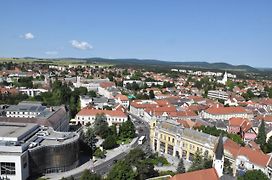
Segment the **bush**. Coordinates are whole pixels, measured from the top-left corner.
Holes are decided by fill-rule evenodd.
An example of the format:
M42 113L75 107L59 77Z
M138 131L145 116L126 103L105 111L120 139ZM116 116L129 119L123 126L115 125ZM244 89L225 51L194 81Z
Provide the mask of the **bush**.
M101 149L99 148L97 148L94 153L94 156L98 158L101 158L102 159L106 157L105 152L106 151L101 151Z

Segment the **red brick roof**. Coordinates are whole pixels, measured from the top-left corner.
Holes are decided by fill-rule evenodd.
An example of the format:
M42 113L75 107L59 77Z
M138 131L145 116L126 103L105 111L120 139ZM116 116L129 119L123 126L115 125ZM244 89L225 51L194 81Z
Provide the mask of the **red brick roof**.
M268 164L270 160L270 156L265 154L261 151L254 149L249 148L251 147L242 147L233 141L229 139L228 138L224 144L224 149L230 152L235 158L238 156L244 156L248 158L250 162L251 162L257 165L264 167Z
M219 180L219 178L215 169L214 168L210 168L210 169L199 170L197 171L189 172L181 174L178 174L170 178L169 180Z
M230 118L229 121L229 126L232 126L241 127L241 130L245 132L246 131L250 129L251 127L252 129L252 123L246 118L240 118L232 117L234 118Z
M81 110L80 110L77 115L82 116L96 116L97 114L101 114L105 113L103 114L113 117L127 117L127 116L123 111L117 110L113 111L115 110L103 110L95 109L85 108Z
M223 114L239 114L246 113L246 112L245 108L241 107L210 107L212 108L208 108L206 111L207 113L212 114L218 115Z
M121 100L122 101L128 101L128 97L124 95L120 94L119 94L115 96L117 97L116 98Z
M100 87L105 88L111 87L116 85L114 84L116 83L110 82L102 82L101 84L100 82Z

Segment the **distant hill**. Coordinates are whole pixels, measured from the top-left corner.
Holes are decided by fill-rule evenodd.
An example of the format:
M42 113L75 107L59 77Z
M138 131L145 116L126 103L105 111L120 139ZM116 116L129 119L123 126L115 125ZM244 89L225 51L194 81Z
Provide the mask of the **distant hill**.
M163 65L180 68L184 67L191 68L210 69L230 70L235 71L247 71L256 72L260 70L247 65L233 65L226 63L218 63L198 62L180 62L164 61L160 60L144 59L116 59L96 58L86 58L88 59L84 59L88 62L99 63L103 62L105 63L109 63L127 65Z
M110 64L132 66L137 66L146 67L146 65L155 67L184 68L190 69L188 68L199 69L205 69L210 70L214 69L223 70L233 71L252 72L258 72L263 70L264 69L259 69L246 65L234 65L226 63L220 62L215 63L201 62L202 61L196 62L179 62L167 61L151 59L138 59L134 58L118 59L112 59L96 57L92 58L71 58L69 57L52 59L40 58L31 57L27 57L23 58L12 58L18 60L22 59L20 60L28 59L26 60L51 61L55 60L58 61L75 61L85 63L85 62L90 63L95 63L99 64L103 63L106 64Z

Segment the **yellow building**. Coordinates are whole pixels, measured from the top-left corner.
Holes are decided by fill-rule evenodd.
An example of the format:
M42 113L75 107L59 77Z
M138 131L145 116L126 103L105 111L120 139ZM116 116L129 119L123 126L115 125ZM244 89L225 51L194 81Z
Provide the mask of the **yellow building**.
M175 121L171 120L152 120L150 123L150 144L153 151L158 152L162 155L166 154L180 158L182 157L187 160L192 160L194 154L198 151L202 153L204 157L208 157L212 158L214 154L214 150L218 142L218 137L213 136L208 134L197 131L192 129L184 128L179 124Z

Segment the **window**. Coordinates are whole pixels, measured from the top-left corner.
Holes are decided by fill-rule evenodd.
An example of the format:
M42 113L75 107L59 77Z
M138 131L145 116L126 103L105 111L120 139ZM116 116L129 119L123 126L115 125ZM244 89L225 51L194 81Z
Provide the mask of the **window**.
M15 163L5 162L1 162L0 164L1 168L0 166L1 171L1 175L15 175Z

